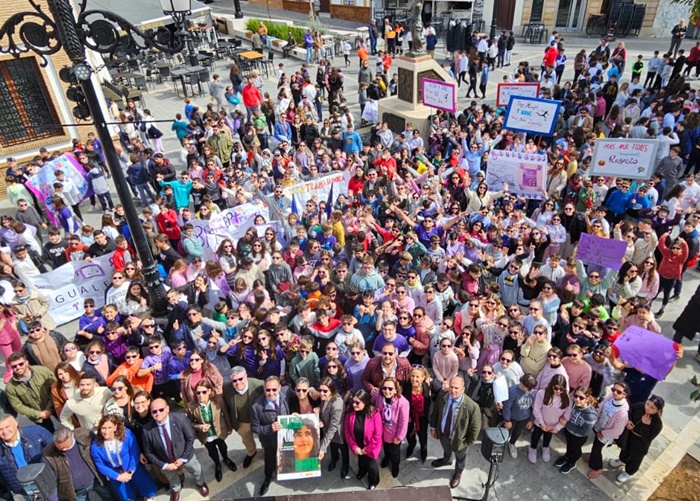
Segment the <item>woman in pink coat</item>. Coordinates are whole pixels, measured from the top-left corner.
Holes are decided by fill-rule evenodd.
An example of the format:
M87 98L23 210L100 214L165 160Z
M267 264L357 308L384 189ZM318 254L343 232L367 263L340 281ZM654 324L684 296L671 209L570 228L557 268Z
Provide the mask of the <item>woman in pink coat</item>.
M368 474L368 489L374 491L379 482L379 472L377 460L381 450L383 432L382 419L380 414L371 402L371 394L361 388L352 395L352 411L347 414L344 423L344 430L346 442L350 451L358 457L359 470L356 477L358 481Z
M17 318L12 310L3 305L0 308L0 348L5 361L5 366L7 371L4 377L6 383L12 378L12 371L6 359L14 352L18 352L22 350L22 344L19 332L17 328Z
M612 387L610 396L608 397L599 405L597 414L598 416L597 421L593 428L595 435L589 461L589 470L588 477L592 479L596 478L604 472L602 452L604 446L610 444L621 435L624 431L628 421L629 411L629 404L627 398L629 394L629 389L626 383L622 382L615 382Z
M409 401L401 395L402 387L394 377L387 377L381 382L380 391L372 398L382 420L383 430L382 434L384 454L381 464L382 467L391 466L392 477L397 478L399 471L401 443L406 437L409 419Z

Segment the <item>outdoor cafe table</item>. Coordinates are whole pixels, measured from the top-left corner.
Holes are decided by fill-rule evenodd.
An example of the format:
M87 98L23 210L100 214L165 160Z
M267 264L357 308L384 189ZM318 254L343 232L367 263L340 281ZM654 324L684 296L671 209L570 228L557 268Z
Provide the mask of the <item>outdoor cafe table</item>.
M198 75L201 71L206 71L206 68L199 66L187 66L179 68L173 69L172 68L171 73L173 79L178 79L182 82L183 93L187 98L187 91L185 83L184 76L194 74Z

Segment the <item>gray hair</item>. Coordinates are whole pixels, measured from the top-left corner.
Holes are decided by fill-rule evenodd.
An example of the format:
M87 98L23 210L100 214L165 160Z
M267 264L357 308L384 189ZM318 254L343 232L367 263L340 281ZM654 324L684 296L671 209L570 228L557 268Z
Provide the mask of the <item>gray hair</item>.
M63 443L73 438L73 431L66 427L62 427L58 429L53 433L53 438L54 442L59 443Z
M246 372L245 368L240 366L236 366L231 369L229 374L231 378L233 378L240 375L241 374L245 374Z
M297 386L300 384L305 384L310 387L311 386L309 381L307 378L303 377L299 377L296 382L295 386Z

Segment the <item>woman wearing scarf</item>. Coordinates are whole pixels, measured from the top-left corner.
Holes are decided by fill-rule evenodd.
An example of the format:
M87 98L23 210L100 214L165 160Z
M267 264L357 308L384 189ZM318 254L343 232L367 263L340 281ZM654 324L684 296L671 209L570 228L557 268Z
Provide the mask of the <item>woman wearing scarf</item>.
M409 420L409 403L402 395L402 388L397 380L392 377L386 377L379 386L380 390L373 398L374 404L382 418L382 435L384 454L381 464L382 468L390 465L392 477L396 478L399 472L400 454L400 444L405 438L407 433Z

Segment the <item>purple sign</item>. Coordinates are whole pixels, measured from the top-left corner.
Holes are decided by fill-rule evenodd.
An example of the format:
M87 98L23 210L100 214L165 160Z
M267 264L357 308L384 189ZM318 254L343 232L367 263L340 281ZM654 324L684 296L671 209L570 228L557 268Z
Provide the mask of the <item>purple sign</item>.
M604 238L584 233L582 233L577 250L577 256L583 263L594 264L612 269L619 270L622 265L622 258L624 257L627 247L627 243L619 240Z
M663 336L636 326L631 326L625 330L619 338L614 342L613 347L617 350L619 358L641 372L647 374L660 381L666 378L678 357L674 348L675 344L672 340Z

